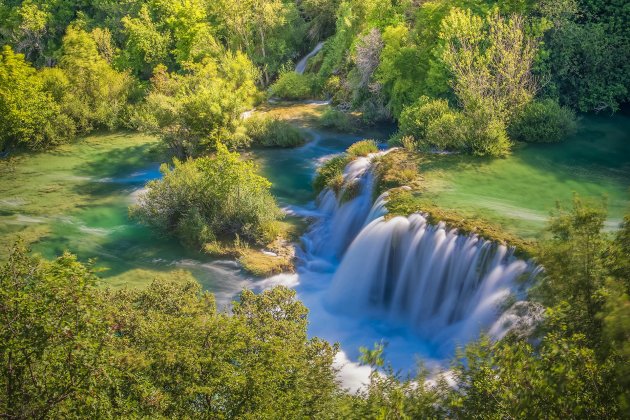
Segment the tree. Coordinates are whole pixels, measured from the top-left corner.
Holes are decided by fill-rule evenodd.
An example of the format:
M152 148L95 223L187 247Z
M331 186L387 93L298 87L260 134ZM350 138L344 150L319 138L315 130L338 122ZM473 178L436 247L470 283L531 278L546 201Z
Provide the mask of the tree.
M561 106L554 100L549 99L540 101L533 101L526 105L514 118L509 128L510 137L515 140L529 142L553 143L561 141L576 131L577 126L575 114L570 108Z
M423 86L422 73L424 64L420 59L420 52L413 40L413 35L405 24L398 25L386 27L383 33L383 40L384 46L380 56L379 66L376 72L376 77L388 99L388 107L394 116L399 118L405 107L411 104L423 94Z
M538 88L537 82L531 70L536 53L537 40L528 36L525 30L525 21L521 16L515 15L508 19L503 18L496 10L489 14L485 22L468 10L453 9L442 23L440 38L445 44L442 59L452 76L452 85L455 93L464 110L481 105L490 107L490 111L506 123L524 106L531 101Z
M60 108L53 98L44 88L43 81L21 54L15 54L10 46L5 46L2 50L0 57L0 149L19 144L31 148L39 148L62 142L72 137L73 128L69 122L60 115Z
M298 5L308 24L308 35L311 40L319 40L324 39L334 33L337 8L340 4L340 0L299 0Z
M63 39L59 68L63 71L63 77L67 77L69 90L62 100L63 110L74 120L79 131L88 132L95 128L105 127L111 129L121 125L122 112L125 108L132 81L128 74L116 71L104 58L100 56L94 39L90 34L76 26L69 26Z
M359 87L367 87L380 61L380 55L383 48L383 42L380 31L374 27L370 32L361 38L356 48L356 52L355 63L360 76Z
M46 25L50 15L36 4L30 1L26 1L16 10L19 24L12 35L12 40L17 51L23 53L27 59L34 61L40 58L44 48L43 41L46 30Z
M126 42L124 52L124 65L130 68L137 74L144 77L150 76L157 65L168 63L168 53L171 40L170 34L160 32L157 28L150 15L149 10L147 5L143 5L137 17L126 16L121 19L124 29L124 33L126 37Z
M546 62L547 72L552 82L548 90L559 97L560 102L585 112L592 111L598 112L607 109L615 112L622 103L630 99L630 32L629 28L630 12L623 1L598 1L548 0L540 3L539 11L553 26L546 36L546 47L549 57Z
M453 369L453 379L457 386L448 397L445 405L451 409L454 416L458 418L480 417L485 418L537 418L542 417L559 418L568 417L591 418L620 418L621 414L614 397L620 390L617 384L611 380L614 375L615 365L609 362L599 362L594 351L586 345L583 335L565 336L550 332L536 350L531 344L517 340L507 340L494 344L485 339L470 345L460 354L459 361Z
M585 334L593 346L600 342L601 322L596 316L602 309L605 300L602 291L607 275L605 258L608 242L603 229L606 213L604 207L590 205L576 196L571 209L567 211L559 207L557 213L550 221L548 230L552 237L541 245L539 261L545 268L545 275L536 292L547 306L553 307L564 302L570 303L566 306L566 316L572 320L569 331Z
M205 151L214 149L218 142L224 143L233 149L246 144L247 140L240 115L252 106L258 92L255 83L258 71L244 54L225 52L217 59L205 59L203 63L192 65L187 73L183 74L168 73L164 67L157 68L152 79L152 88L137 117L140 127L161 137L177 157L195 156Z
M234 305L233 314L217 311L213 295L201 290L200 284L188 273L176 271L160 276L145 288L114 291L97 287L97 280L88 267L77 262L74 256L66 254L50 263L31 256L18 244L0 270L0 414L8 418L107 418L111 417L206 418L314 418L331 417L336 410L338 387L332 362L338 348L316 338L307 338L306 308L295 299L295 292L285 288L277 288L257 294L245 290Z
M96 278L88 268L77 262L76 257L67 253L50 263L28 256L22 245L18 244L11 249L8 261L0 270L0 400L0 415L9 418L26 418L85 417L99 405L98 398L93 397L99 377L103 376L104 364L103 356L109 333L103 315L103 302L96 286Z
M301 37L305 24L298 11L295 2L289 2L281 0L246 0L235 2L228 0L220 0L213 5L213 14L226 26L228 45L234 50L243 50L255 64L260 68L265 84L269 84L274 76L285 62L294 58L301 49L303 40Z

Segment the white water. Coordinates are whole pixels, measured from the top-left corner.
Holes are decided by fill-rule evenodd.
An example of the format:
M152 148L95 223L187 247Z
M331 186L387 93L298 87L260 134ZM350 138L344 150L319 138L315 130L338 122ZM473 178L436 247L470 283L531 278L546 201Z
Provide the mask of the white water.
M318 218L303 238L303 249L299 251L298 274L276 276L266 280L267 286L281 284L295 288L299 297L309 309L309 334L340 343L342 351L336 362L345 365L339 374L345 386L355 389L368 380L369 369L357 364L360 346L370 347L381 340L388 343L385 355L395 368L412 373L418 356L429 366L441 365L453 355L455 347L478 337L482 330L499 339L512 327L527 329L540 315L519 301L507 311L501 310L508 298L519 299L528 283L516 281L521 277L530 278L536 275L538 270L533 264L515 258L511 250L473 235L460 235L441 224L432 227L421 214L385 220L387 193L372 201L374 179L371 164L372 156L356 159L344 171L344 185L358 184L356 197L342 203L330 189L320 194L316 214Z
M351 244L334 276L327 294L327 304L333 310L350 314L362 313L367 316L389 319L390 322L404 324L426 340L447 351L456 342L462 343L476 338L483 327L489 327L500 315L500 306L511 294L518 292L516 280L535 271L531 265L515 258L507 248L473 236L459 236L455 230L447 230L443 223L432 227L420 213L405 217L396 217L387 221L381 216L369 223Z
M319 42L312 51L305 56L297 63L295 68L295 72L299 74L303 74L306 68L308 60L317 54L322 48L324 44L324 42Z

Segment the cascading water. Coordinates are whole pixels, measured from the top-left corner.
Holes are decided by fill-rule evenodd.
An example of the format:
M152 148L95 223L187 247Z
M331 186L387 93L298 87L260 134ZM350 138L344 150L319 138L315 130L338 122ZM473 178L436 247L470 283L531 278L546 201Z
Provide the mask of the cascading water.
M473 235L461 236L454 230L447 230L444 224L430 225L422 214L414 214L406 218L396 217L386 221L382 215L368 224L351 244L334 276L327 294L327 301L331 308L349 313L371 313L378 316L385 315L393 322L404 322L424 338L438 344L446 342L465 342L476 337L481 328L490 326L499 316L499 305L514 292L520 276L529 276L535 271L531 264L515 258L509 249Z
M297 63L295 68L295 72L299 74L303 74L306 69L307 64L309 59L316 55L322 48L324 44L324 42L319 42L310 53L309 53L304 57Z
M392 325L404 326L427 342L431 343L437 354L448 354L457 343L462 344L477 337L484 328L496 337L501 337L510 326L518 323L516 314L501 317L501 307L512 297L519 298L531 278L538 274L538 266L515 257L511 248L471 235L459 235L456 230L447 228L443 223L431 225L422 214L414 214L408 217L385 218L387 193L382 195L372 204L374 180L371 160L377 154L353 160L344 170L344 188L337 194L327 188L321 193L318 200L321 217L303 238L305 252L303 268L307 269L333 272L332 279L323 294L324 306L332 313L382 320ZM355 197L343 200L345 192L352 187ZM493 325L498 319L503 324Z
M372 194L374 179L371 169L371 156L357 158L347 165L344 171L344 186L338 195L330 189L326 189L319 195L319 209L322 216L319 220L303 238L304 247L311 258L335 261L341 257L350 243L360 231L371 212L372 204ZM344 200L350 190L355 191L355 196Z

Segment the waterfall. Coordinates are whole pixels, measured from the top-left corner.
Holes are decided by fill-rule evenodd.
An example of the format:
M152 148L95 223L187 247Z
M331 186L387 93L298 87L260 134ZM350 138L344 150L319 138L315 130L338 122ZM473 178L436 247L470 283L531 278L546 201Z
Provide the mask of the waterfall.
M511 325L525 325L517 311L503 312L508 308L501 308L511 299L521 297L528 282L518 280L534 278L539 270L535 264L518 259L510 248L481 238L476 235L461 235L454 229L448 229L443 222L432 226L422 214L385 219L387 193L372 201L374 182L372 160L376 154L353 160L344 170L344 186L338 195L328 189L322 192L318 200L321 217L303 238L308 270L323 267L334 274L324 294L325 305L332 312L387 321L393 325L405 325L425 340L435 343L437 347L466 342L477 337L482 330L489 330L494 337L500 338ZM351 184L356 187L355 197L345 201L341 199Z
M331 189L324 189L318 199L320 212L322 216L313 226L308 234L303 237L304 248L311 257L320 258L336 261L341 257L354 238L360 231L371 212L372 207L372 194L374 182L374 178L371 168L371 161L374 155L357 158L347 165L343 173L344 181L344 186L337 196ZM341 200L349 188L356 190L356 196L347 200Z
M303 74L306 68L308 60L317 54L322 48L324 44L324 42L319 42L312 51L302 58L297 64L295 68L295 72L299 74Z

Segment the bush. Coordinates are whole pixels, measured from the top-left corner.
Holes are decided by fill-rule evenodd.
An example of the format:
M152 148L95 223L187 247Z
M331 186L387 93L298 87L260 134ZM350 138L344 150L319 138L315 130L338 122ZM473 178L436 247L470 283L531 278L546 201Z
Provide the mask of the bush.
M315 78L311 75L303 75L292 71L288 71L281 74L273 85L269 89L269 94L272 96L288 100L294 100L309 99L314 97Z
M517 115L509 128L510 137L515 140L527 142L552 143L561 141L576 131L576 118L574 112L570 109L560 105L554 100L548 99L541 101L534 101L525 106L521 113Z
M345 154L338 155L325 162L322 166L318 168L313 184L315 192L319 193L326 188L330 188L338 194L343 184L343 172L346 166L350 161L350 157Z
M201 246L216 239L232 241L239 238L251 241L262 241L268 224L280 218L282 214L269 190L271 185L267 180L256 173L256 168L253 163L240 160L238 153L229 152L225 146L219 143L216 155L183 162L175 160L173 169L164 165L161 169L164 179L152 181L147 184L148 190L140 199L139 203L130 209L131 215L146 224L179 237L186 245Z
M355 130L355 125L353 120L348 114L333 108L327 108L323 113L320 118L319 122L321 126L325 128L332 129L342 132L351 132Z
M429 122L426 129L426 134L425 143L440 150L447 150L452 151L465 149L467 140L466 125L466 121L464 117L461 113L448 110L437 118Z
M466 121L462 113L450 109L447 101L442 99L433 99L423 96L411 106L404 108L401 114L399 133L391 140L401 146L403 137L408 147L414 143L418 149L458 150L463 150L467 148L467 138Z
M388 190L394 189L403 186L412 186L419 177L419 155L403 148L398 150L394 150L380 157L376 162L376 183L374 193L377 196Z
M9 146L21 145L33 149L43 148L70 140L74 135L74 126L72 121L66 116L52 94L46 90L45 82L37 71L25 60L23 55L14 53L10 46L5 46L0 52L0 151Z
M324 82L323 89L323 94L331 99L332 103L337 104L346 103L351 101L351 93L346 84L342 80L339 76L334 75L329 78Z
M362 140L351 145L347 150L347 152L350 156L355 157L367 156L367 155L378 152L378 147L376 141L369 139L365 139L367 140Z
M447 101L442 99L434 100L422 95L413 105L404 108L399 119L399 125L400 135L405 136L411 136L421 143L426 139L428 127L431 121L438 119L445 114L451 112Z
M402 139L406 137L413 137L419 149L460 150L477 155L501 156L507 154L510 149L510 143L504 123L494 115L489 106L484 106L483 101L478 105L463 111L452 110L449 106L447 101L442 99L430 99L423 95L415 104L404 109L401 115L399 132L390 141L391 145L401 145ZM407 145L413 144L410 140L406 140Z
M477 106L470 112L465 113L462 121L466 144L467 151L478 156L503 156L509 153L510 149L511 143L507 135L505 124L488 110L488 108L483 106Z
M246 131L254 146L273 147L296 147L305 143L305 137L302 131L289 123L276 117L255 116L255 115L245 120Z

